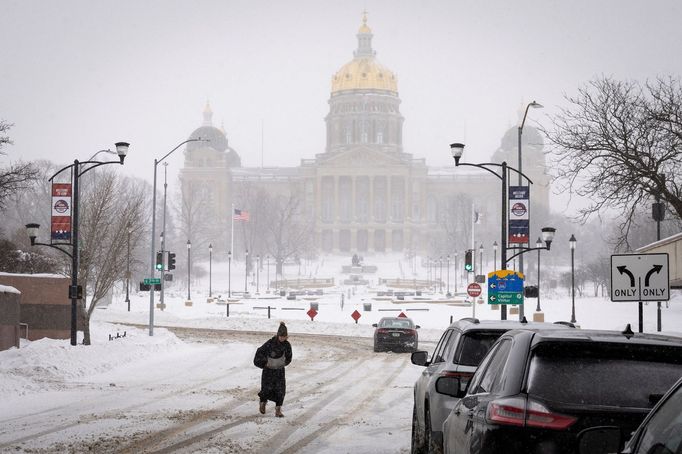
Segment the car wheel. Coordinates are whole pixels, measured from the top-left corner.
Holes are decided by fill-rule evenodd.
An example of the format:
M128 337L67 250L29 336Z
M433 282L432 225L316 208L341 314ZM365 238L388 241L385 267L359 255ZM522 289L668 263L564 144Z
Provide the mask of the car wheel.
M413 408L412 424L411 447L411 454L426 454L424 440L423 435L419 429L419 424L417 418L417 411L416 404Z
M427 410L425 417L425 434L424 438L425 452L428 452L430 454L442 454L442 447L437 444L432 435L432 431L430 419L430 412Z
M375 342L373 349L374 352L379 352L380 350L377 344Z

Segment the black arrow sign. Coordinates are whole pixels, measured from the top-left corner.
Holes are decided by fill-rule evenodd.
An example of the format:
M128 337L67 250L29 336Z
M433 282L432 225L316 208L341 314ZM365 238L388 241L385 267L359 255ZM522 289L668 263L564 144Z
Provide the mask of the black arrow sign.
M652 269L646 274L645 279L645 287L649 287L650 279L651 275L654 273L660 273L663 267L662 265L653 265Z
M630 270L628 270L626 266L618 266L617 268L621 275L623 274L627 274L629 276L630 280L630 285L631 287L635 287L635 280L634 276ZM647 278L648 280L648 275Z

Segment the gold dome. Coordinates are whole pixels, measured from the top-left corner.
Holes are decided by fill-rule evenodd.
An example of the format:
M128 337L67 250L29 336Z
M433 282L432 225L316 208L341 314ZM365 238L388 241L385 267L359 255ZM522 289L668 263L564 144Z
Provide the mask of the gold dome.
M363 23L360 28L357 35L358 41L358 48L354 55L354 59L342 67L332 78L332 94L346 90L369 89L384 90L397 93L397 79L394 73L382 65L376 60L375 53L372 49L371 44L372 35L371 30L367 25L367 20L366 11L363 14Z
M357 57L342 67L332 78L332 94L343 90L372 89L385 90L397 93L397 79L394 73L376 61L375 57Z

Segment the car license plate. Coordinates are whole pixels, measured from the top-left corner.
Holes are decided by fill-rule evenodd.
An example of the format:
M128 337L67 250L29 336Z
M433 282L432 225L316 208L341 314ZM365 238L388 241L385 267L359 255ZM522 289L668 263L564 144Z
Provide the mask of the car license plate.
M400 337L400 333L392 333L393 337Z

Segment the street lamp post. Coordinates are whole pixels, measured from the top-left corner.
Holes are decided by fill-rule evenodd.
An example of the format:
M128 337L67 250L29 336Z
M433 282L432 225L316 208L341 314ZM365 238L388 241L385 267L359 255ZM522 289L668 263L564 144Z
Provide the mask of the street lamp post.
M55 177L65 170L72 169L72 188L73 200L71 209L72 213L71 218L71 240L72 252L69 253L62 249L51 244L36 243L35 240L39 224L29 224L26 226L32 245L42 245L52 247L70 256L72 261L71 284L69 288L69 297L71 300L71 345L77 345L77 309L79 297L82 297L82 290L79 291L78 278L79 254L79 178L88 171L99 166L109 164L123 164L129 148L129 143L125 142L118 142L115 144L116 152L119 157L119 161L93 161L92 159L101 152L105 152L114 153L109 150L102 150L96 154L89 160L82 162L76 159L74 163L63 168L54 174L48 181L52 181ZM80 167L90 164L90 166L84 168Z
M129 313L130 311L129 285L130 281L130 237L132 230L129 223L127 230L127 252L126 275L126 298L125 300L127 304L127 309Z
M660 224L664 219L665 215L665 206L660 200L660 196L656 196L656 201L652 207L652 216L654 221L656 221L657 241L660 241L661 237ZM657 303L657 330L659 333L662 329L662 324L661 303L659 300Z
M577 241L574 235L572 234L569 240L569 242L571 253L571 286L572 308L571 323L576 323L575 310L575 293L574 270L574 254L576 246Z
M191 285L191 243L189 239L187 241L187 267L188 281L187 286L188 294L187 301L191 301L191 291L190 293Z
M211 242L209 245L209 298L213 297L212 296L212 252L213 248Z
M249 255L248 248L245 252L245 282L244 293L247 294L248 292L248 259Z
M231 296L231 270L232 252L228 250L228 298L232 297Z
M494 255L493 270L496 270L497 264L497 253L498 245L497 241L494 241L493 246Z
M439 258L439 293L443 294L442 293L442 289L443 281L442 276L443 278L443 266L442 268L443 262L443 258L441 255Z
M522 184L522 177L521 172L523 172L522 157L522 136L523 128L525 123L529 108L542 108L543 106L535 101L533 101L526 106L523 118L521 123L518 129L518 171L520 172L518 175L518 185L521 186ZM524 267L523 254L519 258L519 266L518 271L522 273L524 272ZM519 315L520 319L524 316L524 305L520 305L519 310Z
M457 293L457 286L459 269L458 266L458 254L456 251L454 254L455 261L454 265L455 269L454 276L454 291L456 295Z
M154 277L156 272L155 265L155 252L156 206L157 167L159 163L163 162L167 157L183 145L189 142L203 141L208 143L208 139L195 138L197 139L189 139L180 143L174 148L160 159L154 159L153 187L152 216L151 241L150 254L151 254L150 267L150 277ZM149 335L153 337L154 317L154 285L150 285L150 296Z
M270 259L269 255L266 255L266 259L267 277L267 286L266 293L270 294L270 274L269 270L270 264Z
M450 297L450 279L449 275L450 265L450 256L449 253L446 257L447 263L447 296Z
M259 278L260 258L260 254L257 254L256 259L256 295L260 294L259 293ZM299 264L299 268L300 270L300 266Z
M507 212L506 208L507 204L507 185L508 169L511 169L504 160L501 164L493 163L474 164L466 163L460 163L460 159L463 153L465 144L459 143L454 143L450 145L451 153L455 161L455 166L467 166L478 167L491 173L501 180L502 193L501 196L501 270L506 269L507 229ZM507 320L507 314L506 305L502 305L501 310L501 320ZM499 174L489 167L502 167Z
M540 252L542 245L541 237L540 239L539 236L536 242L536 248L538 249L537 268L537 303L536 312L541 312L540 299Z

